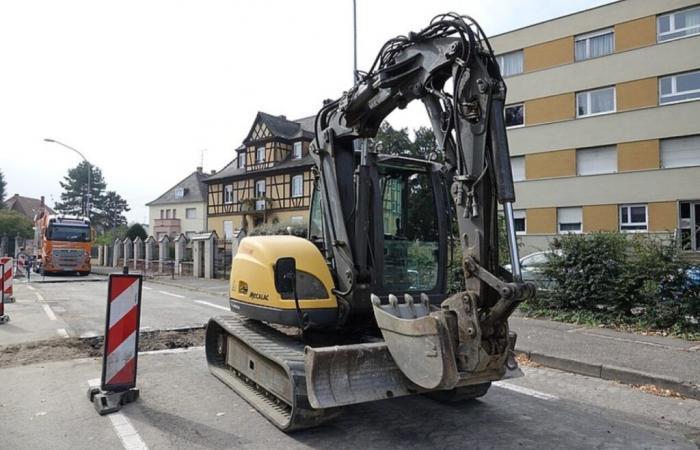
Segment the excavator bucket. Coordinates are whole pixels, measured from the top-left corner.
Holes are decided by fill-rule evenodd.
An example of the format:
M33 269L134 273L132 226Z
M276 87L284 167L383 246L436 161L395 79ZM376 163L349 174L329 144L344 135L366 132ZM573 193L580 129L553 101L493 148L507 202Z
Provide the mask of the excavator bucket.
M460 379L454 352L455 344L452 329L456 328L457 317L450 311L431 311L427 296L423 293L420 303L415 303L412 296L405 294L403 304L393 295L389 295L389 304L382 305L378 297L372 294L372 301L375 318L393 360L400 370L409 380L420 388L428 390L453 388Z

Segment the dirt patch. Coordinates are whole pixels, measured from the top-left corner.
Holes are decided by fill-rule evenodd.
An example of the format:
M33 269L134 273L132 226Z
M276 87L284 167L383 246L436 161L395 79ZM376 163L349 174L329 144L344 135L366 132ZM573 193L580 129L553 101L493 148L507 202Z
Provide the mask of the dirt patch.
M53 361L92 357L101 357L103 350L103 338L98 336L93 338L61 338L4 346L0 346L0 368ZM149 351L200 346L204 344L204 328L195 329L141 332L139 336L139 351Z
M648 385L631 385L632 388L637 389L643 392L658 396L665 397L681 399L685 399L686 398L679 393L670 389L666 389L662 388L652 385L646 384Z

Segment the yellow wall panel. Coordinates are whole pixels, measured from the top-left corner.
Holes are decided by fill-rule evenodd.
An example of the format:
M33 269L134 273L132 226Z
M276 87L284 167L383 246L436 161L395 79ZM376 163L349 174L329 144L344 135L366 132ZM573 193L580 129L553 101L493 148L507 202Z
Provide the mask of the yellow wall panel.
M529 100L525 102L525 125L531 125L554 122L573 119L575 116L575 93L567 93L558 95Z
M556 234L556 208L531 208L526 210L527 223L526 228L528 234Z
M622 111L657 106L658 102L658 81L656 77L643 79L617 84L616 88L617 104L617 111Z
M669 202L656 202L648 204L648 211L649 231L662 231L673 230L677 228L677 205L675 201Z
M618 144L618 172L639 170L658 169L660 165L659 144L659 140L645 140Z
M531 154L525 156L525 164L526 180L534 179L571 176L576 176L576 151L572 149L570 150L564 150Z
M524 64L524 72L528 72L574 62L574 40L573 35L563 38L527 47L523 50Z
M656 16L649 16L638 19L618 24L614 26L615 36L615 51L619 52L631 49L652 45L656 43Z
M586 232L611 231L618 231L618 206L614 204L609 205L599 205L583 206L582 210L583 220L583 231Z

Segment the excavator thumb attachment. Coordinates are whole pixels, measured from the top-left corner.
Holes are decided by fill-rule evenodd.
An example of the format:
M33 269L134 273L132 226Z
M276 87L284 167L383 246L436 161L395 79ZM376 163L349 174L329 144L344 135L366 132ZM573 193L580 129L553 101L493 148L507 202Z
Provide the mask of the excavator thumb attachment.
M453 388L459 380L459 374L456 363L454 333L450 331L457 327L457 317L452 311L431 311L427 296L423 295L420 303L414 303L412 296L405 294L403 303L399 303L395 295L389 295L389 304L381 305L379 297L372 295L373 310L377 324L381 331L389 352L398 368L409 380L420 388L428 390Z

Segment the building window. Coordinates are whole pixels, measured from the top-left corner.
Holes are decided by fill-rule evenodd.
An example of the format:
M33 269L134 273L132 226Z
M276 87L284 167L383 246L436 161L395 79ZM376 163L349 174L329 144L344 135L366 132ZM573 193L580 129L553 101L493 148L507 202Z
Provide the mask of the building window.
M526 210L513 210L514 218L515 230L516 234L522 235L526 233Z
M303 174L292 176L291 181L291 197L299 197L303 196Z
M255 210L265 210L265 202L264 198L266 194L265 179L256 181L255 186L255 194L257 199L255 203Z
M515 182L519 181L523 181L526 179L525 172L525 156L518 156L516 157L511 157L511 164L513 180Z
M674 12L668 14L660 15L657 20L657 41L661 42L693 35L700 33L700 8L698 6Z
M519 74L523 72L523 53L522 49L517 51L511 52L496 56L500 69L502 77L506 77Z
M169 209L167 209L165 210L166 214L166 219L170 219L171 217L171 210Z
M176 217L176 209L172 209L172 218L175 219Z
M163 219L164 217L164 209L160 209L160 219Z
M224 239L229 240L231 240L233 235L233 226L232 221L225 220L224 222L223 220L223 225Z
M292 224L303 224L304 222L304 217L302 216L292 216L290 220Z
M557 216L558 232L559 234L568 233L582 233L582 207L568 207L566 208L557 208Z
M246 153L244 152L239 152L237 155L237 168L245 168L245 159Z
M178 188L176 188L174 194L176 199L181 199L184 197L185 193L185 189L180 187Z
M620 231L646 231L648 227L647 212L647 205L643 204L636 205L620 205Z
M614 112L616 107L615 96L615 87L609 87L588 91L580 92L576 94L577 108L577 117L583 117L609 113Z
M575 38L575 59L578 61L599 57L613 53L614 49L614 33L612 29L607 29L581 35L580 35Z
M700 135L666 139L660 140L661 168L670 168L696 166L700 166Z
M224 186L224 203L229 204L234 203L235 199L234 198L234 189L232 184L230 184Z
M516 105L505 106L505 119L506 127L516 127L524 125L524 104L518 104Z
M300 159L302 156L302 142L294 142L293 147L292 159Z
M265 162L265 146L261 146L256 148L256 163L261 163Z
M197 217L196 208L186 208L185 213L185 217L188 219L196 219Z
M617 171L617 150L615 145L607 146L582 149L577 149L576 153L577 165L577 175L588 175L614 173Z
M659 83L659 103L663 104L679 102L698 99L700 98L700 71L685 73L660 78Z

